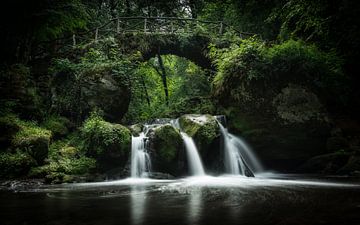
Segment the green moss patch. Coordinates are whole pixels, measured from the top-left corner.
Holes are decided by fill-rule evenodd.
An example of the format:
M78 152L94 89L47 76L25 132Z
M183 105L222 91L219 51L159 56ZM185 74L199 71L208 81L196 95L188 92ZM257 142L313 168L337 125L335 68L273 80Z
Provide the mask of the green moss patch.
M169 162L173 161L176 157L179 149L182 145L182 138L180 134L175 128L170 125L165 125L155 129L155 140L154 142L156 151L157 151L161 158L165 159L168 163Z

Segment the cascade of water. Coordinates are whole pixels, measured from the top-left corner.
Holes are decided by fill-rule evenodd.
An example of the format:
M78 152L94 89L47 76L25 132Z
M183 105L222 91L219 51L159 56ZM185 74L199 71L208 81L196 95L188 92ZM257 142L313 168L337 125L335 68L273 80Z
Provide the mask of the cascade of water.
M261 164L257 159L248 145L240 138L228 132L228 131L219 121L219 125L224 141L224 160L226 172L231 174L238 175L252 175L257 172L261 172L263 170Z
M186 133L182 132L180 132L184 141L185 146L187 153L188 164L189 164L191 174L195 176L203 176L206 174L205 173L198 151L194 142L192 138L187 135Z
M131 159L131 177L135 178L146 177L147 177L147 173L149 173L151 169L151 162L149 154L145 151L146 144L146 140L145 133L141 132L139 136L137 137L132 136L132 140Z

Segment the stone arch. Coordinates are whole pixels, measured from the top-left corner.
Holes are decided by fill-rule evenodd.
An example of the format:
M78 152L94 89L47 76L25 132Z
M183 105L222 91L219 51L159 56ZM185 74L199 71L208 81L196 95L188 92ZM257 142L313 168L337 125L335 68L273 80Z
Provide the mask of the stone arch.
M170 54L185 58L193 62L197 65L204 69L214 70L214 66L208 56L208 46L210 42L210 38L205 35L197 35L199 34L184 36L176 34L146 34L140 33L138 34L131 34L119 35L118 40L125 52L130 54L140 50L143 60L146 61L153 57L158 53L162 55Z

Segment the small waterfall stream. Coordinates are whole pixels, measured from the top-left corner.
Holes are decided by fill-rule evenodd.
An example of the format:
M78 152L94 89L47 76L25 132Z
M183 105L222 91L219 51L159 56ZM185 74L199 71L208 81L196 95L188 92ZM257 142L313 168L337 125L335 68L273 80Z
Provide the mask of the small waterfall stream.
M226 172L230 174L239 175L254 176L254 172L255 173L263 171L261 164L255 156L250 148L241 138L234 135L228 132L227 128L224 127L222 123L218 120L219 127L224 141L224 161Z
M182 138L183 138L187 154L187 157L191 175L196 176L203 176L206 174L205 173L202 162L195 144L192 138L187 135L186 133L182 132L181 131Z
M151 162L149 154L146 151L146 140L145 133L143 132L142 131L138 137L132 136L131 160L131 177L134 178L144 178L148 176L148 174L151 170Z
M185 146L190 176L204 176L206 175L200 155L193 139L184 132L181 129L178 118L175 120L161 121L156 120L155 123L145 125L143 130L138 137L132 136L131 163L131 178L146 178L151 171L151 161L150 156L146 149L147 133L152 129L156 129L156 127L168 124L179 130ZM254 173L263 171L262 167L250 148L242 139L228 132L227 128L222 124L226 124L225 118L215 117L217 119L224 142L224 162L226 173L235 175L254 176Z

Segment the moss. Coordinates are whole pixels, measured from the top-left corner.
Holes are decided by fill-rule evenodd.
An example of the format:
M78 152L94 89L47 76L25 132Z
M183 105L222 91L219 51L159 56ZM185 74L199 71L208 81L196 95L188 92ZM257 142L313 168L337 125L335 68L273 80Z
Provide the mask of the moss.
M210 120L210 121L201 126L198 130L194 136L194 140L195 140L197 144L199 149L203 151L204 150L218 137L219 137L219 127L216 121L214 120Z
M133 136L139 136L139 135L142 131L144 126L141 124L135 124L129 127L129 128Z
M104 151L111 150L115 150L120 152L124 154L130 151L131 137L131 133L129 129L119 124L113 124L105 121L99 116L95 115L86 120L81 130L82 136L84 140L84 146L88 151L90 155L101 155Z
M18 148L24 152L29 153L37 162L41 164L48 154L48 149L50 141L52 135L51 131L45 129L38 126L35 122L23 121L16 119L15 122L19 127L19 131L13 136L12 141L12 148Z
M190 136L193 137L200 151L203 151L208 148L211 143L218 137L220 136L219 127L217 122L213 116L209 115L184 115L180 117L179 122L182 129L182 130Z
M195 136L194 135L198 130L201 126L201 124L194 122L188 115L184 115L180 117L179 120L180 125L183 131L189 135L191 137Z
M63 117L55 116L49 116L41 125L41 126L48 130L50 130L55 138L63 137L69 133L69 131L68 127L70 123L70 122L67 118Z
M7 114L5 115L0 117L0 146L4 147L0 149L0 151L4 150L11 145L11 141L14 134L15 134L20 130L19 121L19 120L15 115L11 114Z
M3 178L8 178L17 177L22 175L26 175L32 166L36 165L36 163L34 159L28 154L23 152L17 151L14 153L0 153L0 177Z
M155 129L155 140L154 145L155 143L155 148L157 151L160 157L164 159L165 161L169 162L173 161L176 157L179 149L179 146L182 146L182 138L180 134L175 128L170 125L165 125Z

